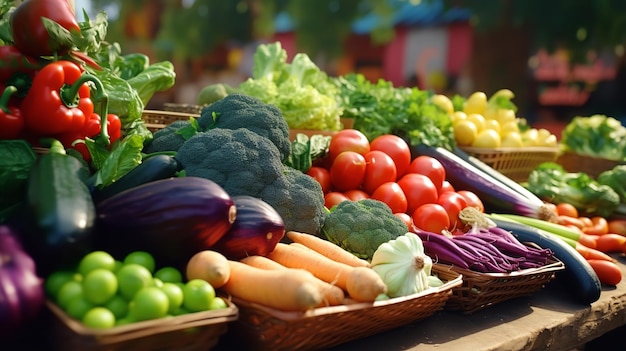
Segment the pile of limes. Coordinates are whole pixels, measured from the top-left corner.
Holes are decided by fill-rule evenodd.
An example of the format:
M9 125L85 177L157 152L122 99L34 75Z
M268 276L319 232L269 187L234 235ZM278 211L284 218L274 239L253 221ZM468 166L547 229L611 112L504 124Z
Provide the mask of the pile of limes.
M229 307L224 299L216 295L215 289L208 282L198 279L183 282L183 276L178 269L168 266L157 269L154 257L146 251L133 251L121 260L117 260L110 254L104 251L93 251L83 257L75 270L60 270L52 273L45 279L45 287L48 297L52 300L71 317L81 321L85 326L93 328L109 328L135 322Z

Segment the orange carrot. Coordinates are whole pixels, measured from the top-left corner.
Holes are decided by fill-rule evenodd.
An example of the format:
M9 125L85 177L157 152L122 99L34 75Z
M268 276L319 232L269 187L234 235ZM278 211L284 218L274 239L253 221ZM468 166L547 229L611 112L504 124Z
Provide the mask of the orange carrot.
M599 235L606 234L609 232L608 227L608 221L603 217L599 216L595 216L591 218L592 225L591 226L587 226L582 228L583 232L587 234Z
M211 250L203 250L193 255L186 264L186 276L187 280L200 279L207 281L215 288L220 288L227 282L230 276L230 267L227 258L219 252Z
M597 240L599 237L598 235L594 235L581 233L580 238L579 236L578 242L585 246L589 248L594 248L594 250L597 246Z
M323 295L323 301L320 306L331 306L343 304L345 297L344 290L336 286L326 282L316 277L315 278ZM248 256L239 261L258 268L273 270L289 269L291 268L286 267L275 261L263 256L256 255Z
M601 251L607 253L624 253L626 248L626 237L618 234L612 233L606 233L608 234L598 235L596 242L596 248Z
M269 307L287 311L304 311L319 306L323 298L318 286L312 274L304 270L293 269L277 270L270 270L259 268L237 261L229 260L231 273L229 281L221 288L227 293L237 298Z
M303 233L294 231L290 231L285 234L292 241L303 245L333 260L347 264L354 267L369 267L369 262L360 258L359 258L350 252L331 242L311 234Z
M616 260L607 254L599 250L587 247L578 242L576 244L576 249L584 258L588 260L591 259L596 259L605 260L613 262L616 262Z
M381 285L382 280L377 274L373 275L362 274L359 272L355 273L361 278L360 284L348 284L348 279L354 279L349 277L356 268L372 269L368 267L353 267L344 263L338 262L316 252L303 249L283 243L278 243L272 252L269 253L267 257L287 267L304 269L310 272L315 276L324 281L336 285L346 291L351 298L358 301L374 301L375 297L373 297L365 291L353 289L362 289L363 285L371 287L371 289L375 289Z

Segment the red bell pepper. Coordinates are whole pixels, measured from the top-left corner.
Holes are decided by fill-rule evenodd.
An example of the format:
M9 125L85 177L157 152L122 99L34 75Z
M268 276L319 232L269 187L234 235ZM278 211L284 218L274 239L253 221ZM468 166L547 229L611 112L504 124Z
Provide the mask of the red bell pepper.
M38 69L42 67L43 63L37 62L37 60L21 53L15 46L9 45L2 45L0 48L0 83L7 84L13 76L20 73L30 75Z
M16 106L10 106L10 100L18 90L13 86L9 86L5 88L0 96L0 139L18 139L24 126L24 121L20 109Z
M83 141L88 137L98 139L101 131L101 117L94 112L87 121L83 129L77 132L66 133L61 135L56 138L67 148L72 148L78 151L82 156L84 160L89 162L91 159L91 155L87 147ZM121 137L121 122L118 116L114 114L108 114L107 119L107 130L110 137L110 143L113 143Z
M90 96L90 87L82 77L82 73L79 66L69 61L55 61L43 67L35 76L31 86L21 105L22 113L28 131L41 136L48 136L82 130L87 119L94 111L94 106Z

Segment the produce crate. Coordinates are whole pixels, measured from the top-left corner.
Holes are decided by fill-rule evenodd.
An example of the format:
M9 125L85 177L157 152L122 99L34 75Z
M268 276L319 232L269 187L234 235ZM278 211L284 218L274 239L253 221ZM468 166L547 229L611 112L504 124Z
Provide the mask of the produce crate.
M186 351L201 350L208 350L217 345L220 337L227 332L229 324L237 319L239 311L235 304L226 299L228 304L227 308L158 319L139 322L102 330L88 328L78 321L70 317L61 309L50 301L46 302L48 308L53 314L53 324L50 331L51 339L55 347L51 348L67 351L101 350L114 351L131 351L182 350Z
M466 314L471 314L507 300L523 296L527 296L541 289L551 280L555 277L556 272L565 269L564 264L558 260L542 267L522 270L509 273L482 273L453 266L441 264L435 264L439 269L457 272L463 276L463 281L462 285L452 288L452 296L446 301L445 310L460 311Z
M159 110L144 110L142 114L142 118L145 123L146 127L153 133L165 127L175 121L180 120L189 120L190 117L198 118L199 114L190 113Z
M526 182L530 173L533 170L540 164L544 162L552 162L556 160L559 153L558 147L532 147L510 148L497 148L493 149L489 148L461 147L461 149L515 181L520 182Z
M239 318L229 331L237 343L242 343L241 349L256 350L308 350L328 348L346 342L392 329L430 316L443 308L453 288L461 285L462 277L459 273L449 270L432 269L445 282L443 286L412 295L368 303L354 303L343 305L316 308L305 312L285 312L237 299L233 299L240 311Z
M609 170L620 164L626 164L626 161L619 161L585 155L569 152L562 152L555 162L559 164L567 171L573 173L583 172L589 175L595 179L601 173L606 170Z

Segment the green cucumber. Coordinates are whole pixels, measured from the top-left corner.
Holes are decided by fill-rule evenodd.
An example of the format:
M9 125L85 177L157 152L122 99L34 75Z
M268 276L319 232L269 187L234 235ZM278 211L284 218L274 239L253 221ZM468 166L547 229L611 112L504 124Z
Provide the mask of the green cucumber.
M56 140L52 140L50 150L38 158L29 175L27 185L26 208L28 217L32 220L29 224L28 241L41 262L54 266L74 264L91 249L96 216L95 206L88 188L85 183L89 175L88 167L76 158L65 153L63 146Z
M92 191L92 196L96 204L119 193L132 188L152 181L164 179L176 176L177 172L182 168L175 157L171 155L160 154L149 157L115 182L101 189L95 187Z

